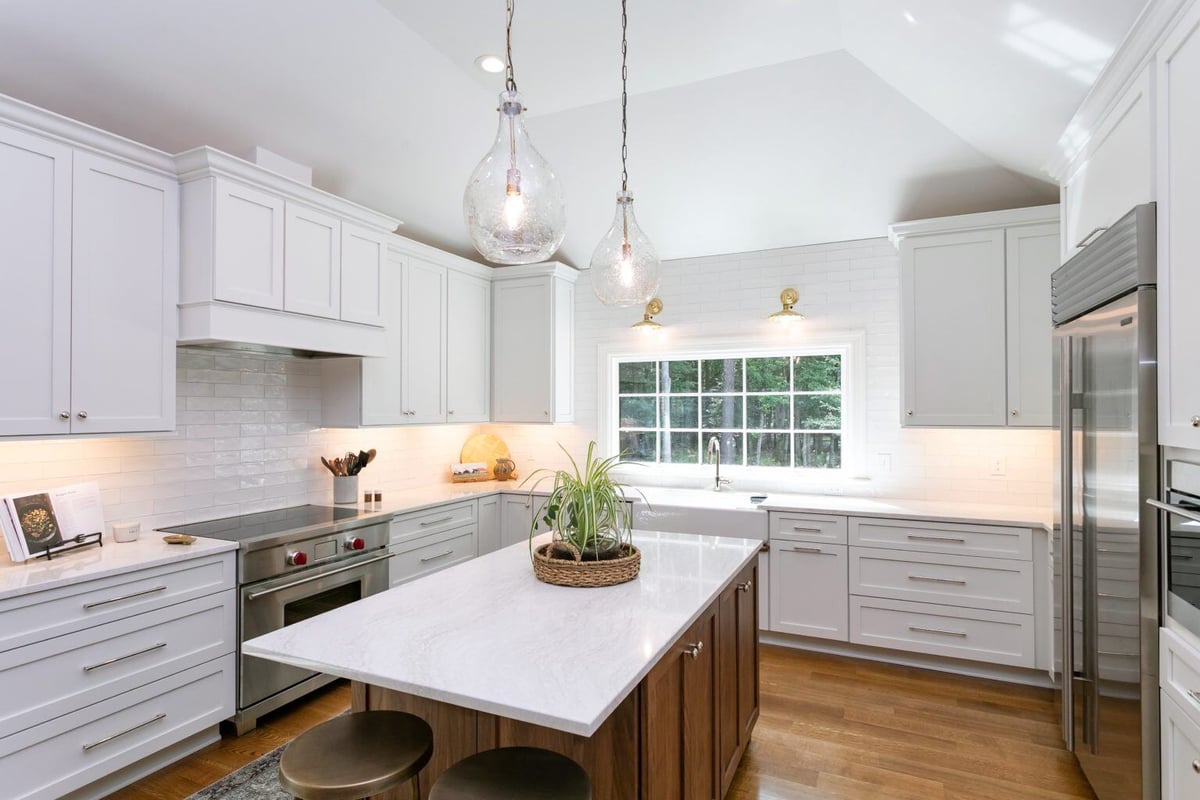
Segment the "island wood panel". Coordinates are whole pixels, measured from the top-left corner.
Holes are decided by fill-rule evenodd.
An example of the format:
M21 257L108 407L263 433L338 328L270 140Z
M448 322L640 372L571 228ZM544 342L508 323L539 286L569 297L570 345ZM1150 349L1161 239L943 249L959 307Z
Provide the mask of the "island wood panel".
M747 747L759 713L759 650L758 645L757 564L751 563L721 595L718 602L719 648L717 655L717 675L719 706L718 762L720 770L721 797L727 793Z

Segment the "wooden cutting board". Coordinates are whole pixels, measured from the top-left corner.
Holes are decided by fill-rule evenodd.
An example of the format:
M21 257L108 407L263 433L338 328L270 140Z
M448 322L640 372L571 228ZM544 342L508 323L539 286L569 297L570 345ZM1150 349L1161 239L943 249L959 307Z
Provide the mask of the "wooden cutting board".
M460 455L460 463L467 463L483 462L488 464L489 475L494 475L496 460L500 458L511 458L510 452L505 442L497 436L487 433L472 435L463 445Z

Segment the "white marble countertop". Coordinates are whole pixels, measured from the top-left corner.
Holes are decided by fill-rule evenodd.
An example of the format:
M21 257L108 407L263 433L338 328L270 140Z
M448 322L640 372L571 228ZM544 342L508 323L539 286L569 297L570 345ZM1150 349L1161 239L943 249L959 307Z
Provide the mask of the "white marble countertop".
M761 544L754 540L634 531L634 540L643 553L641 573L636 580L603 589L579 589L543 584L533 576L527 543L514 545L243 643L244 653L584 736L592 735L667 650L747 563L756 558Z
M235 550L236 543L212 539L200 538L190 545L168 545L162 539L162 533L150 531L143 533L137 541L124 543L108 540L102 547L90 546L75 552L63 552L50 560L36 559L14 564L4 553L0 562L0 600L50 589L60 586L169 563Z

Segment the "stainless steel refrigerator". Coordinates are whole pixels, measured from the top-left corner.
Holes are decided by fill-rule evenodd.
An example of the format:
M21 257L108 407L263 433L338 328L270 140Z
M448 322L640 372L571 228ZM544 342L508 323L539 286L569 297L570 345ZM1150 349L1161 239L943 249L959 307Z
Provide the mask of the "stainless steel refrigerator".
M1100 800L1157 800L1159 793L1157 679L1158 668L1159 582L1158 513L1144 502L1159 495L1159 451L1157 446L1155 220L1154 204L1139 206L1052 274L1052 304L1055 344L1055 425L1058 435L1054 548L1056 663L1064 736Z

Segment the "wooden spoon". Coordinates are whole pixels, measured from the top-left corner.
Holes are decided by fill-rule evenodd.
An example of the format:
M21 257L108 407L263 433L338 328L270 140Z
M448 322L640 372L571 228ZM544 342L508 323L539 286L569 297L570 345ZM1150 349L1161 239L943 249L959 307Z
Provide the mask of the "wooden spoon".
M333 465L323 456L320 457L321 462L332 474L336 476L338 474Z

